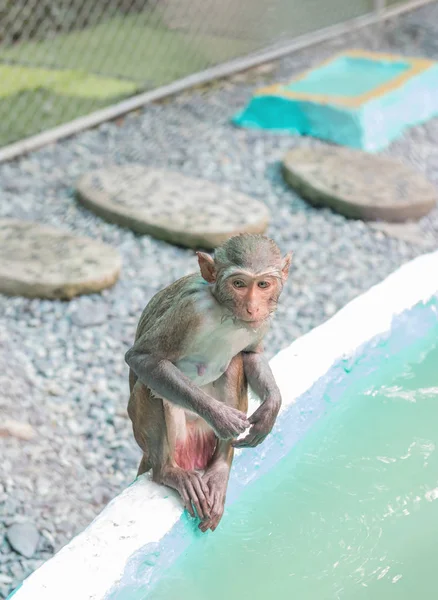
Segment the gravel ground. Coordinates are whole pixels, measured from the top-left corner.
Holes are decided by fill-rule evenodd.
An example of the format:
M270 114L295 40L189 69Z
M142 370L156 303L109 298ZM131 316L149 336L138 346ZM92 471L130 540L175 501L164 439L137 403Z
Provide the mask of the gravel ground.
M139 161L230 185L267 203L274 217L269 232L284 250L295 251L294 269L267 344L269 356L325 320L352 298L369 288L406 261L438 245L438 210L421 221L421 228L431 241L417 245L386 237L361 222L349 221L328 211L312 209L283 184L278 163L287 149L296 144L318 144L312 140L234 129L227 119L243 106L260 80L239 76L205 90L186 93L173 100L149 106L118 123L107 124L12 163L0 166L1 216L32 219L105 241L120 250L125 264L118 285L100 295L79 298L68 303L0 297L0 407L9 417L32 424L37 436L29 442L11 437L0 438L2 458L0 469L0 598L86 525L134 477L139 457L125 412L128 395L127 370L122 357L133 340L136 323L142 308L156 291L196 267L195 254L105 223L75 203L73 187L77 177L91 168ZM434 4L386 25L372 27L284 58L270 77L278 79L292 74L345 47L390 50L438 58L438 6ZM409 161L438 185L438 118L411 130L389 148L388 153ZM9 526L20 521L28 524L20 534L31 541L35 526L40 535L37 549L29 559L13 551L5 537Z

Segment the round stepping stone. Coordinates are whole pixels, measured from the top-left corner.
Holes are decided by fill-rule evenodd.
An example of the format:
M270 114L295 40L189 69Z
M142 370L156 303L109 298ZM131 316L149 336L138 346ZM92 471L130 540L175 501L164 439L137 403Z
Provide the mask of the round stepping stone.
M97 292L114 284L120 274L121 260L117 251L105 244L83 237L79 237L57 229L29 221L23 221L12 219L0 219L0 292L8 295L56 299L69 299L77 295Z
M421 218L428 213L436 206L437 196L437 189L419 173L409 166L381 155L375 155L356 150L327 145L313 148L297 148L287 153L283 162L283 171L286 181L301 195L313 205L328 207L348 217L374 221L402 222Z
M269 211L264 204L243 194L228 190L207 181L187 177L175 172L149 168L139 165L132 165L91 172L82 177L77 186L78 196L81 203L104 219L132 229L136 232L153 236L175 244L196 248L215 248L232 236L241 232L262 233L266 230L269 220Z

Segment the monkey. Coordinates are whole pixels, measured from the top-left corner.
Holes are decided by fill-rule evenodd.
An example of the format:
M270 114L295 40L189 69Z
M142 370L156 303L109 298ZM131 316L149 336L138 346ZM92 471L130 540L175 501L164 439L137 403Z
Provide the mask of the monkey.
M263 342L288 275L292 256L291 252L283 257L275 241L260 234L240 234L230 238L215 250L213 257L203 252L196 252L200 271L183 277L154 295L140 316L133 346L124 354L129 370L130 395L128 409L134 436L142 452L137 476L152 470L152 479L177 491L190 516L199 518L199 529L203 532L216 529L223 515L229 476L235 448L250 448L261 444L273 428L281 406L281 395L263 350ZM256 411L248 418L248 384L262 402Z

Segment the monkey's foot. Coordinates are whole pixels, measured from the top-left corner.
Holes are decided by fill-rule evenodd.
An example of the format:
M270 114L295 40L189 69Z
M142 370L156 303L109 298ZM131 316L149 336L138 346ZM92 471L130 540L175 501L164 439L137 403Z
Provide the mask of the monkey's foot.
M229 473L228 466L226 465L221 469L216 468L206 472L203 477L203 482L207 485L209 498L211 507L209 516L202 520L198 528L205 533L209 528L213 532L217 527L223 515L224 510Z
M178 467L168 467L161 473L160 482L176 490L180 495L183 501L185 507L192 517L196 516L192 506L194 506L198 515L201 520L209 518L210 513L209 490L200 473L196 471L186 471Z

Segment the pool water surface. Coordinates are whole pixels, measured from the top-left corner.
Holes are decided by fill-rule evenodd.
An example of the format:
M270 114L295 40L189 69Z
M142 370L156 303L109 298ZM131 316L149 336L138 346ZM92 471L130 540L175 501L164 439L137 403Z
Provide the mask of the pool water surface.
M244 489L238 501L229 506L217 531L198 538L164 573L153 589L144 592L143 598L155 600L232 600L276 598L294 598L298 600L371 599L376 600L407 599L433 594L436 587L438 520L438 335L431 335L423 345L413 347L410 355L383 359L371 373L346 389L342 396L276 466Z

